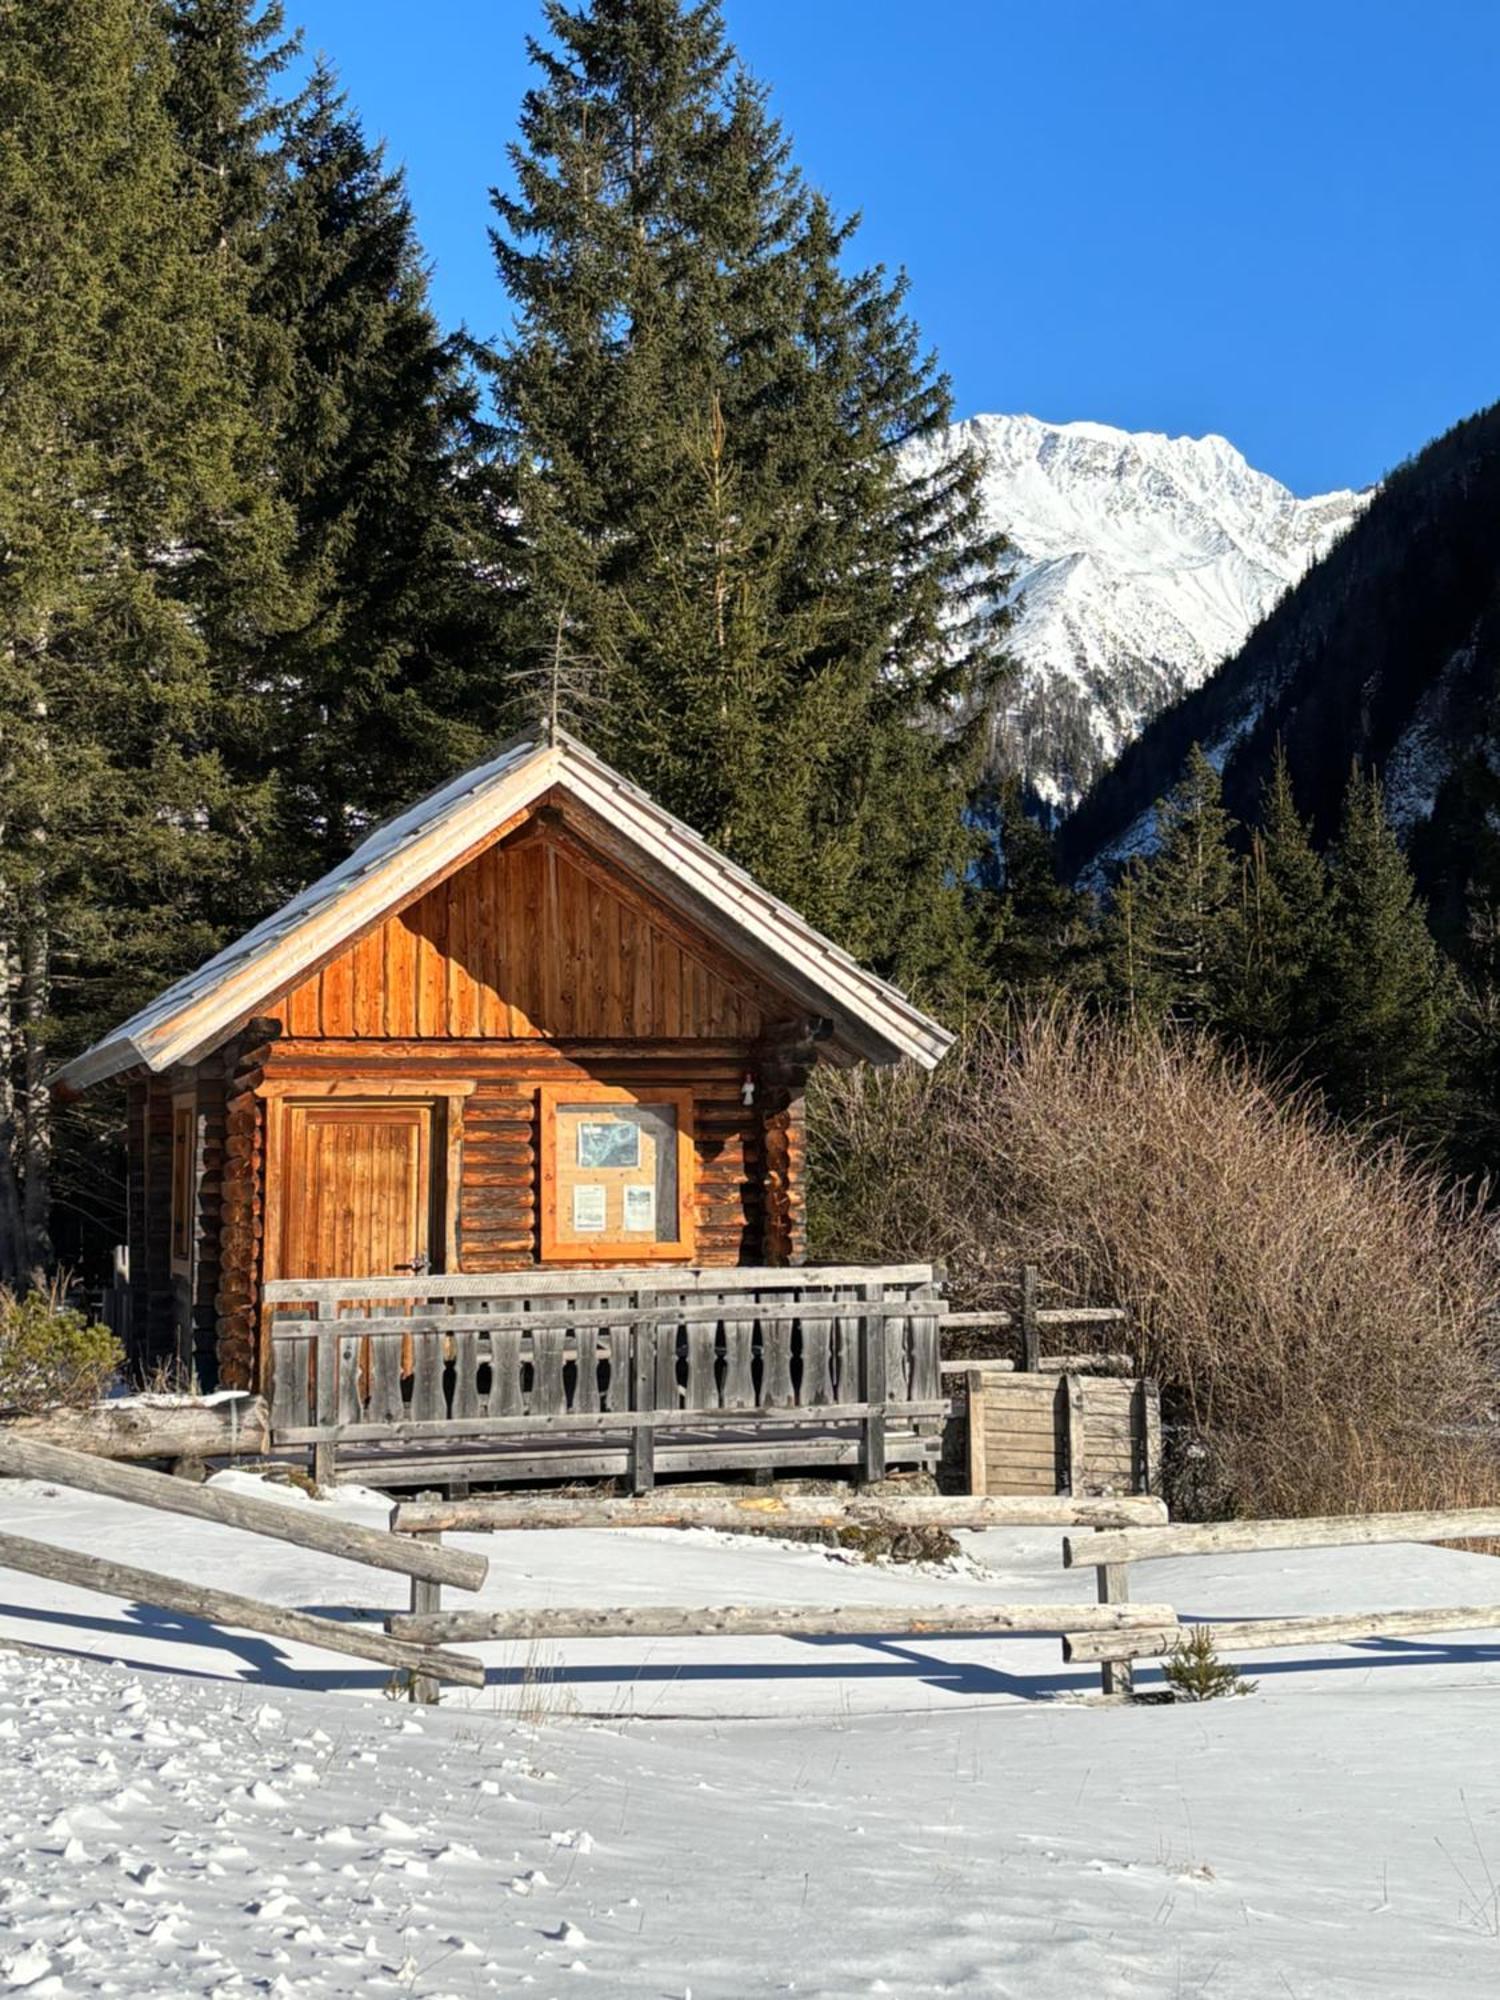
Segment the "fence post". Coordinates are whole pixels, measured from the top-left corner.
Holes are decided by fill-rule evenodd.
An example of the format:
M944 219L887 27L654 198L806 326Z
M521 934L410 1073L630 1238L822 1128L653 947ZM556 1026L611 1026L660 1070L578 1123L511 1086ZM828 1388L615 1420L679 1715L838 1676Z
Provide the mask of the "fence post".
M1098 1565L1095 1572L1097 1581L1097 1601L1101 1604L1121 1604L1129 1601L1129 1564ZM1104 1695L1133 1695L1133 1661L1101 1662L1101 1690Z
M440 1583L413 1576L411 1581L410 1608L413 1615L435 1613L441 1611L441 1587ZM439 1683L434 1677L413 1671L410 1683L412 1700L427 1705L437 1705L439 1701ZM442 1533L438 1530L414 1535L413 1539L441 1545ZM429 1490L418 1495L421 1501L436 1501L444 1497L437 1490Z
M1025 1372L1038 1372L1040 1364L1040 1331L1037 1313L1037 1272L1034 1266L1024 1265L1021 1270L1020 1309L1021 1351L1020 1366Z
M1139 1422L1140 1450L1140 1492L1150 1494L1157 1492L1160 1486L1161 1430L1160 1407L1157 1383L1147 1376L1139 1381L1136 1393L1136 1403Z
M983 1373L978 1368L967 1371L964 1378L967 1398L967 1459L969 1492L980 1496L988 1494L988 1475L985 1428L986 1420Z
M882 1313L866 1314L862 1321L862 1384L867 1410L864 1422L863 1476L868 1484L886 1477L886 1436L888 1387L886 1322ZM876 1283L862 1287L866 1302L878 1306L884 1302L884 1285Z
M631 1409L638 1419L632 1431L630 1443L630 1479L633 1492L643 1494L653 1490L655 1482L654 1447L654 1426L639 1420L641 1414L654 1408L656 1377L654 1347L659 1336L657 1328L637 1323L629 1329L631 1368ZM648 1329L651 1335L651 1349L646 1344Z
M1066 1433L1070 1494L1075 1498L1083 1498L1086 1473L1086 1420L1083 1377L1070 1371L1060 1378L1060 1393L1066 1397Z
M336 1432L338 1420L338 1342L337 1315L325 1317L321 1303L314 1304L318 1322L315 1356L314 1413L320 1432L326 1429L329 1434L318 1438L313 1447L313 1480L321 1488L333 1484L336 1476L337 1453Z

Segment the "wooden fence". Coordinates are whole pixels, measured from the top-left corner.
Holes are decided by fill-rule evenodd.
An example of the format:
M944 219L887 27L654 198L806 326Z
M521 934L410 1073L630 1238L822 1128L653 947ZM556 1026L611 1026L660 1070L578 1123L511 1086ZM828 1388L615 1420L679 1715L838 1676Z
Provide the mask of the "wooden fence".
M944 1381L955 1393L955 1419L963 1436L952 1440L946 1462L951 1474L965 1476L970 1491L991 1494L1150 1492L1158 1485L1161 1451L1160 1402L1155 1382L1134 1378L1131 1354L1102 1348L1043 1354L1043 1338L1128 1329L1130 1313L1118 1306L1041 1306L1039 1270L1029 1265L1019 1268L1016 1311L999 1308L945 1313L940 1324L944 1335L1014 1335L1015 1355L953 1357L940 1364Z
M1129 1602L1129 1568L1136 1562L1224 1553L1401 1543L1439 1543L1500 1537L1500 1508L1137 1527L1064 1542L1064 1565L1096 1568L1099 1601L1119 1606ZM1217 1650L1229 1652L1500 1627L1500 1604L1212 1622L1210 1627ZM1135 1660L1169 1654L1184 1636L1176 1613L1153 1631L1131 1626L1128 1638L1083 1624L1063 1636L1064 1659L1101 1662L1105 1691L1129 1692Z
M1069 1372L1016 1373L975 1362L963 1374L967 1403L968 1484L978 1494L1069 1493L1076 1497L1102 1493L1150 1493L1158 1485L1161 1447L1160 1405L1154 1382Z
M169 1476L0 1433L0 1474L33 1478L152 1508L206 1520L412 1577L414 1588L479 1588L488 1572L486 1559L468 1552L445 1550L286 1504L192 1485ZM414 1687L433 1689L441 1679L482 1687L485 1673L480 1661L354 1621L331 1619L10 1534L0 1532L0 1566L213 1622L392 1666L408 1673Z
M400 1485L629 1475L637 1492L650 1489L658 1472L791 1465L857 1465L867 1479L882 1477L889 1463L926 1463L937 1456L945 1409L937 1346L942 1300L930 1266L531 1271L494 1275L275 1281L265 1287L273 1352L271 1427L275 1447L309 1446L319 1482L354 1476Z
M1008 1366L1024 1372L1043 1372L1106 1365L1112 1373L1130 1365L1128 1354L1076 1354L1045 1356L1042 1352L1042 1335L1072 1328L1129 1326L1129 1310L1116 1306L1040 1306L1040 1273L1034 1265L1023 1265L1018 1272L1018 1307L1014 1312L1001 1308L945 1312L941 1323L945 1332L1015 1332L1018 1352ZM954 1360L945 1365L955 1373L974 1365L972 1360ZM1002 1362L990 1361L985 1365L1002 1367Z
M851 1527L980 1529L1005 1526L1122 1528L1165 1521L1164 1503L1149 1496L1079 1500L1055 1497L815 1496L674 1497L664 1494L651 1498L527 1496L406 1502L393 1509L391 1529L437 1543L444 1531L553 1530L690 1527L782 1533L792 1529ZM413 1581L411 1612L389 1620L392 1636L424 1644L457 1637L478 1641L759 1634L804 1637L874 1634L1029 1633L1157 1631L1171 1615L1170 1607L1147 1605L978 1604L790 1606L762 1605L505 1608L443 1611L437 1582ZM420 1683L421 1698L436 1700L436 1685Z

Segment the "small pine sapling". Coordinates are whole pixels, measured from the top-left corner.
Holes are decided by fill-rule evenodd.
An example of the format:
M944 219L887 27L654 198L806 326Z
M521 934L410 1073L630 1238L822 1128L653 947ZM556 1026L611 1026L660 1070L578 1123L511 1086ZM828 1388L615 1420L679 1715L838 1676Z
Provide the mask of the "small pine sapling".
M1164 1676L1174 1700L1200 1702L1229 1696L1253 1693L1259 1683L1246 1681L1236 1668L1218 1657L1211 1627L1201 1625L1193 1627L1176 1642L1164 1665Z

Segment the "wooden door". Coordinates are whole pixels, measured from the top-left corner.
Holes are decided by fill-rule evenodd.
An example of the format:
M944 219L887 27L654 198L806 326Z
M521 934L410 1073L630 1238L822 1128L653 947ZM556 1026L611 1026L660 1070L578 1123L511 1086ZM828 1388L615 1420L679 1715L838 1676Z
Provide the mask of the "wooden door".
M332 1101L286 1105L283 1157L281 1274L290 1277L359 1277L433 1268L435 1243L433 1224L433 1107L428 1103Z

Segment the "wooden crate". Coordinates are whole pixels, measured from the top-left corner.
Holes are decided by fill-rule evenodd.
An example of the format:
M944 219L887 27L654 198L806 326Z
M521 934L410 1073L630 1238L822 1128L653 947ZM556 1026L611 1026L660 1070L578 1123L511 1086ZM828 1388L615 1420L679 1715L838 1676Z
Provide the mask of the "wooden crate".
M967 1371L969 1488L978 1495L1072 1494L1076 1497L1154 1492L1159 1483L1160 1411L1156 1385L1147 1380L1068 1373L1018 1373L980 1366Z

